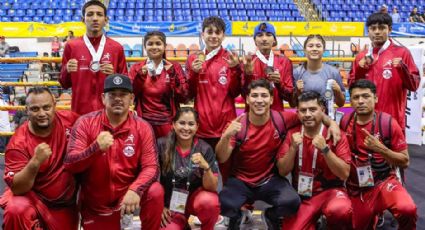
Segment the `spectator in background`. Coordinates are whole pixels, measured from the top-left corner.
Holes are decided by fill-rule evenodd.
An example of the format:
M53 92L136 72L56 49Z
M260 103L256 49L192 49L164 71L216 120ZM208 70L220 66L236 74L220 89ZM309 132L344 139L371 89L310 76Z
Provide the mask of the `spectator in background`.
M69 32L68 30L68 34L63 40L64 44L65 43L75 38L74 33L71 29Z
M388 14L388 6L385 4L384 3L381 7L379 12L381 13L385 13Z
M0 57L5 57L9 52L9 46L7 42L5 40L5 36L0 36Z
M401 18L399 12L398 14L398 10L396 6L394 6L392 11L391 18L392 16L393 23L399 23L401 22Z
M19 127L22 124L28 119L28 115L26 111L27 110L17 110L14 116L13 115L13 120L15 129ZM22 97L18 97L17 100L19 106L25 106L26 100L26 96L20 96Z
M54 57L60 57L60 52L59 54L61 47L61 42L60 42L58 37L56 35L53 39L53 41L51 43L51 56Z
M411 12L409 18L409 22L420 22L424 23L425 22L422 16L419 14L417 6L414 6L414 7Z

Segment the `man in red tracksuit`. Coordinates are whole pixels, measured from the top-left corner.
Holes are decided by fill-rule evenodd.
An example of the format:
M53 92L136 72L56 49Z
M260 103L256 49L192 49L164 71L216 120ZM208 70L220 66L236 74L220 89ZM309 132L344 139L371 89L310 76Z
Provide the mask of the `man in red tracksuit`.
M81 209L82 223L84 230L99 229L120 229L120 218L123 213L130 214L136 209L141 208L140 218L142 222L143 229L159 229L163 207L163 197L164 193L161 185L157 182L159 171L154 135L151 126L145 121L128 110L134 99L131 82L127 76L119 74L112 74L105 79L104 90L102 97L105 109L86 114L77 121L71 133L70 143L64 162L66 169L74 173L82 173L81 188L79 199Z
M72 111L82 115L103 108L101 96L103 88L103 83L107 75L115 73L127 74L127 68L123 48L119 43L105 36L102 30L108 21L106 13L106 8L103 3L97 0L92 0L86 2L82 9L83 21L86 25L86 33L82 38L74 39L66 43L64 50L62 61L62 67L59 81L62 87L67 89L72 87Z
M241 85L240 72L238 57L221 47L225 34L225 23L220 17L213 16L205 19L202 25L202 37L206 45L205 54L203 53L198 55L194 54L188 57L186 65L188 75L189 87L189 98L195 98L195 108L199 114L200 123L197 135L211 145L214 149L227 123L233 120L236 116L235 102L234 98L240 94L241 90Z
M27 94L26 105L29 120L19 127L12 137L6 150L4 179L8 187L0 200L1 207L5 209L3 228L12 230L21 229L57 229L76 230L78 226L78 214L76 203L77 186L73 175L65 170L63 164L63 159L66 153L66 148L70 131L78 115L69 111L55 111L55 102L52 93L46 87L36 87L30 89Z
M379 100L376 106L377 110L388 113L398 122L404 132L406 127L405 114L405 110L407 101L407 90L416 91L419 86L420 78L418 70L410 53L406 47L396 45L389 37L392 26L392 19L389 14L381 13L374 13L368 17L366 24L368 28L369 37L372 43L368 50L363 51L356 56L350 75L349 84L359 79L367 79L373 81L377 87L377 95Z
M284 142L278 152L278 161L277 165L281 176L285 176L292 171L292 185L298 192L302 200L301 205L296 215L290 217L284 220L283 229L314 229L318 219L322 214L326 217L328 229L351 229L351 221L352 211L351 202L344 186L344 182L348 177L350 171L351 153L346 136L343 134L341 140L334 147L330 140L326 141L323 134L326 134L328 128L322 124L324 114L325 102L321 100L319 92L308 91L302 93L298 98L297 114L302 124L289 131Z
M283 55L275 55L272 50L277 44L275 28L270 23L264 22L256 26L254 33L254 39L256 46L258 49L255 55L247 55L244 61L244 65L242 69L243 73L243 94L246 94L249 85L252 80L256 80L264 78L270 81L274 89L274 99L271 108L277 111L284 111L283 100L290 101L293 91L293 69L291 61ZM246 111L250 110L245 102Z
M347 117L343 117L341 124L347 123L346 127L346 131L352 154L351 172L346 184L352 202L353 210L353 225L354 229L373 229L377 220L377 215L381 213L385 210L389 210L398 221L399 229L407 230L416 229L417 213L416 205L407 191L397 179L394 167L407 167L409 163L409 158L406 141L401 128L395 119L391 119L390 127L382 127L380 120L382 116L391 116L374 109L377 102L376 86L369 80L362 79L353 83L349 88L351 104L355 110L355 112L351 119L346 122ZM390 129L391 135L391 143L384 145L383 129ZM390 123L386 120L385 124Z

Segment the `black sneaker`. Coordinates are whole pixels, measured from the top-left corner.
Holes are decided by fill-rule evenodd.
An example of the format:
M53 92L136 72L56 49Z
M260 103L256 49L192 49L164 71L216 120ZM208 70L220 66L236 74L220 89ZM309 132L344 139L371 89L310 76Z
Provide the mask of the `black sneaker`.
M238 217L234 217L229 219L228 230L239 230L240 228L242 217L240 216L236 216Z
M262 219L265 224L266 224L267 228L267 230L280 230L282 227L282 219L284 218L278 218L274 217L274 216L271 209L269 208L267 208L262 214Z

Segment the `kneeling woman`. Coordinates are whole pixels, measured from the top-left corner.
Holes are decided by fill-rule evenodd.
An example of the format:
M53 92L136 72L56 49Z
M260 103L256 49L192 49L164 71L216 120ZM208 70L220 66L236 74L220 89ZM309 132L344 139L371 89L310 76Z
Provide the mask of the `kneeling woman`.
M201 139L196 138L195 135L198 128L198 114L193 108L187 107L178 109L172 123L173 128L167 137L158 138L158 149L160 154L161 176L160 181L164 188L165 192L164 208L163 212L161 225L162 229L185 229L188 225L187 219L190 215L194 215L198 217L202 224L200 229L207 230L212 230L218 218L220 210L218 196L216 191L218 182L218 169L215 154L211 146Z

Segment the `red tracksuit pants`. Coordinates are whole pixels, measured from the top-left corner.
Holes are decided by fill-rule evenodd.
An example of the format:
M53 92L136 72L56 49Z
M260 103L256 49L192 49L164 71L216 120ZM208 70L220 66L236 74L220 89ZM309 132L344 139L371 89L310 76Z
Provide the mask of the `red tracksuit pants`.
M171 222L165 228L161 228L161 230L184 230L188 223L188 218L190 215L194 215L198 217L201 223L201 230L213 230L216 222L218 218L220 211L220 207L219 203L218 194L214 192L210 192L202 189L203 188L199 188L189 195L187 202L186 208L185 215L178 213L173 213Z
M77 230L78 226L78 212L76 206L73 207L57 209L45 208L42 210L37 209L35 205L27 197L23 196L11 196L8 200L5 208L4 217L3 229L7 230L28 229L46 229L46 226L50 226L52 224L46 222L49 220L43 217L46 217L46 212L49 212L49 215L52 220L57 223L56 225L60 224L60 228L64 230Z
M345 189L334 188L332 189L328 189L316 195L309 199L303 200L296 215L284 220L282 227L282 229L314 230L318 219L319 219L322 214L326 217L328 229L351 229L352 208L350 199L345 190Z
M394 176L390 176L385 181L371 189L356 196L352 196L351 199L353 207L353 228L361 230L370 229L375 229L377 221L377 215L381 213L385 210L389 210L397 220L399 225L399 229L408 230L416 229L417 213L417 208L413 200L401 183Z
M154 182L150 187L147 192L143 193L140 203L141 210L140 211L140 219L142 223L142 228L155 230L160 228L161 216L164 205L164 190L159 182ZM82 216L82 225L84 230L120 230L120 223L121 217L120 210L118 210L110 215L98 215L83 211L81 214Z

